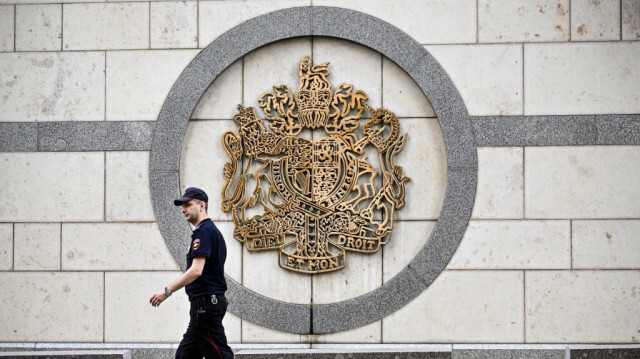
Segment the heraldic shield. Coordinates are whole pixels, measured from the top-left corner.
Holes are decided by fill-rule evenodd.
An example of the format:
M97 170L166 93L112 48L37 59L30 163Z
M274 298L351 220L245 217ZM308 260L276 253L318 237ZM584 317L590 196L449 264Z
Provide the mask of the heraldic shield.
M375 253L391 239L395 210L404 207L405 183L410 180L394 162L395 157L404 147L407 134L401 134L398 116L386 109L369 107L367 93L342 82L334 92L327 78L329 74L328 63L312 65L309 57L304 57L299 66L300 84L294 96L285 85L273 86L274 93L263 93L258 99L270 131L266 129L262 119L258 118L254 108L238 105L238 112L233 118L239 132L227 131L221 140L230 160L224 167L225 186L222 191L222 211L231 212L235 223L234 238L244 244L249 251L279 250L279 266L285 269L303 273L323 273L343 269L346 264L346 252ZM320 139L310 140L299 136L304 129L325 130ZM378 153L379 167L374 167L364 154L374 153Z

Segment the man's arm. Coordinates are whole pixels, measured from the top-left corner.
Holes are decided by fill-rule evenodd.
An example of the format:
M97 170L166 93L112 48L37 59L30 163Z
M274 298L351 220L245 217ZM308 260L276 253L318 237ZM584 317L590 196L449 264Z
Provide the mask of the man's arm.
M189 284L198 278L202 273L207 258L203 256L193 257L193 261L191 267L178 278L168 285L167 289L173 293L178 290ZM167 299L164 289L163 289L153 294L150 300L151 305L155 307L159 306L163 301Z

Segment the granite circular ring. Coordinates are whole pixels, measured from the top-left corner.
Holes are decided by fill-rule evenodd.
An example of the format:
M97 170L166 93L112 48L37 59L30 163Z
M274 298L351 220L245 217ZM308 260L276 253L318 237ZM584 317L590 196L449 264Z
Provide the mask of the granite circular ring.
M185 266L184 241L190 237L190 227L173 205L172 199L179 196L180 152L190 117L203 94L212 82L231 64L257 48L281 40L299 37L319 36L348 40L368 47L382 54L400 66L417 84L429 100L437 116L444 138L447 162L447 188L440 216L426 244L400 273L376 289L358 297L336 303L307 305L287 303L267 298L250 290L228 277L230 312L240 318L261 326L284 332L304 334L323 334L355 329L383 318L401 308L425 290L443 270L455 252L467 227L474 202L477 180L477 166L476 143L469 116L460 95L451 80L439 64L419 43L392 25L369 15L339 8L310 6L280 10L251 19L229 30L203 49L185 69L172 87L163 105L155 126L152 143L149 168L150 188L154 211L159 228L170 251L183 270Z

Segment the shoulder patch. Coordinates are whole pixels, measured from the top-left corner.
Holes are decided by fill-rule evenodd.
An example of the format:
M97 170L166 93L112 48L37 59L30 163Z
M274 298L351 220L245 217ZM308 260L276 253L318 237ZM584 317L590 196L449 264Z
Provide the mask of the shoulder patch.
M193 242L192 246L193 250L197 250L200 246L200 239L195 239Z

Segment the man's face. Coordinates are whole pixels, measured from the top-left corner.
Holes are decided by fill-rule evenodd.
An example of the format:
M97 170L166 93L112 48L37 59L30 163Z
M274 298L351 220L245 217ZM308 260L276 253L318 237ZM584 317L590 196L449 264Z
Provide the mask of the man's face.
M182 212L188 222L195 225L197 222L200 212L202 205L194 200L192 199L182 203Z

